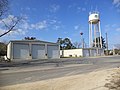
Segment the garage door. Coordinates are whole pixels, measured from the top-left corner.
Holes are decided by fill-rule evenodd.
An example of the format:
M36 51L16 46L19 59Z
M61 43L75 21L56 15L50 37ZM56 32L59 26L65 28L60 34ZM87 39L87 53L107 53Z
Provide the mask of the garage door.
M35 44L33 44L32 47L31 52L32 50L32 59L44 59L45 57L45 45Z
M27 44L14 44L13 47L13 59L27 59L29 56L29 45Z
M91 52L90 56L96 56L97 53L95 49L92 50L91 48Z
M48 44L47 49L48 58L59 58L59 46L55 45L49 45Z
M86 50L83 49L83 55L84 57L88 57L90 52L89 51L88 49Z

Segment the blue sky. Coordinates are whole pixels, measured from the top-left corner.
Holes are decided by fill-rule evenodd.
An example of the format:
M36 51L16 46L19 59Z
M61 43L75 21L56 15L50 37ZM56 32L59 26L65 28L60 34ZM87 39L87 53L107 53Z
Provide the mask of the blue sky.
M92 11L96 10L100 12L101 28L102 32L102 36L105 37L105 33L107 32L108 33L109 47L112 47L113 44L117 44L118 42L120 45L120 0L9 0L10 2L10 15L18 16L22 15L22 16L26 17L26 19L22 25L18 27L19 31L20 32L16 33L14 32L5 36L1 38L0 39L2 41L7 41L15 39L20 39L20 40L27 36L31 36L35 37L40 40L50 41L52 42L56 42L59 37L63 38L67 37L70 38L73 43L76 42L80 42L80 32L84 32L83 36L88 46L89 29L88 31L88 16L90 11Z

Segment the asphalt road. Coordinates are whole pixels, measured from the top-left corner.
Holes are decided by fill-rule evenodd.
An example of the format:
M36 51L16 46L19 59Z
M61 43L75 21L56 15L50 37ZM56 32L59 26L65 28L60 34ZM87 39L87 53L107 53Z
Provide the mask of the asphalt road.
M39 61L41 60L32 61L25 63L18 63L4 64L0 64L0 86L4 86L17 84L29 82L33 82L38 81L50 79L61 77L73 75L76 75L84 73L88 73L93 71L106 69L120 67L120 56L108 56L110 57L106 57L86 58L67 58L55 60L46 60Z

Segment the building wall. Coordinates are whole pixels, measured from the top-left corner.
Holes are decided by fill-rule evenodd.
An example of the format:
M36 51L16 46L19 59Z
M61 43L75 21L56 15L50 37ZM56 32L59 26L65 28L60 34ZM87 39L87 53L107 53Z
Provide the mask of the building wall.
M70 49L68 50L62 50L60 51L60 55L63 57L79 57L83 56L83 50L81 49Z
M83 57L89 57L90 56L90 52L89 49L84 49L83 52Z
M85 48L83 49L76 49L62 50L60 52L60 56L63 57L79 57L84 56L82 57L96 56L103 56L104 54L104 49L99 49L89 48Z

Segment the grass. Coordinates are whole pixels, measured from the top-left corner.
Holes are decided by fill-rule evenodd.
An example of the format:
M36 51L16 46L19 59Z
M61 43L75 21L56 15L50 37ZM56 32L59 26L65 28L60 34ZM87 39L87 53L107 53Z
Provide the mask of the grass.
M116 73L111 74L110 79L107 79L108 83L105 84L105 88L106 87L110 90L120 90L120 67L119 69L114 72Z

